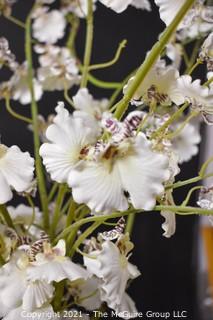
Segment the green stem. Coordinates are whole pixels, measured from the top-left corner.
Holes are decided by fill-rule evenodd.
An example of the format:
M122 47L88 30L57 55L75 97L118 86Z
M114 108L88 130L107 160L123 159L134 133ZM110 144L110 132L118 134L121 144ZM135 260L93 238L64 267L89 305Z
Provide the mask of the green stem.
M122 100L116 105L115 118L120 119L124 113L129 103L133 97L136 91L158 58L178 26L181 21L184 17L187 12L195 1L196 0L187 0L179 11L174 19L171 23L165 30L161 36L159 40L154 46L148 55L144 62L140 67L136 73L134 80L129 86Z
M191 120L191 119L195 117L200 113L196 112L194 112L188 116L185 121L183 121L179 127L173 132L165 135L165 138L168 139L172 139L176 137L176 136L180 134L180 133Z
M137 214L133 213L129 215L128 214L127 222L125 230L125 232L128 232L131 236L131 234L133 230L135 220L136 216L136 215Z
M68 20L70 23L71 24L69 36L67 41L66 45L70 51L73 56L77 55L76 54L75 49L75 41L77 34L79 28L80 22L79 18L74 15L70 16L68 16Z
M54 211L52 223L50 229L50 234L52 239L53 239L56 231L57 225L59 221L61 215L60 214L61 208L63 203L67 188L67 186L62 184L62 185L59 186L59 189Z
M86 87L87 83L88 74L92 51L93 35L93 0L87 0L87 6L88 10L87 17L87 25L86 40L86 44L84 56L84 60L83 73L81 83L81 88L84 87Z
M32 53L31 30L31 12L27 18L26 22L25 45L25 50L26 58L28 66L28 76L29 90L30 88L32 102L31 103L31 110L33 125L34 147L35 157L36 175L37 173L38 186L40 197L43 214L43 222L45 230L47 230L49 225L48 204L47 194L41 159L39 154L40 142L39 137L38 114L38 110L37 105L35 99L33 83L33 68Z
M99 216L90 217L82 219L76 222L70 226L64 229L58 236L55 241L57 241L62 238L66 238L67 235L74 230L78 230L82 225L92 222L99 222L101 223L109 219L119 218L119 217L137 213L143 213L145 212L141 209L142 210L133 210L121 212L116 212L109 215ZM208 210L200 208L188 206L188 207L184 206L180 206L160 205L156 205L153 209L152 211L170 211L174 212L179 215L199 214L208 215L213 215L213 210Z
M74 201L75 200L71 200L68 211L66 222L66 227L70 226L73 221L75 216L76 204Z
M192 188L188 193L185 199L182 203L181 206L186 206L188 203L190 199L193 192L202 188L204 186L196 186Z
M94 222L91 226L86 229L84 233L81 234L72 247L72 249L70 251L69 256L72 257L75 252L78 248L89 235L93 233L93 231L97 229L101 224L101 222Z
M2 215L5 221L9 227L15 229L13 222L7 209L5 205L1 204L0 207L0 212Z
M117 50L113 59L105 63L96 64L89 66L89 71L94 70L100 69L107 68L111 66L117 62L118 61L122 51L125 47L127 42L127 40L123 40L119 45Z
M73 102L68 93L68 91L66 87L64 89L64 97L68 104L73 108L75 108L75 106Z
M55 312L60 311L62 300L64 292L65 280L63 280L57 283L55 283L55 294L53 302L54 310L57 311Z
M205 162L204 163L201 168L199 172L199 176L203 177L205 174L208 167L211 162L213 162L213 156L211 157Z
M109 89L117 89L119 88L120 90L120 85L122 85L118 82L109 82L103 81L99 79L98 79L92 75L90 74L88 74L88 81L95 86L100 88Z
M12 109L10 104L10 100L8 96L6 96L5 101L7 111L14 117L17 119L21 120L28 123L28 124L32 124L32 120L26 117L19 114Z
M189 70L188 70L187 74L190 75L191 75L196 68L201 64L203 63L201 59L197 59L197 60L194 65L193 64Z
M51 202L56 192L58 187L58 183L56 182L55 182L52 187L49 193L48 198L48 202Z
M171 124L175 121L179 119L187 107L188 107L189 103L188 102L184 104L183 103L182 107L179 108L165 123L156 131L152 134L152 139L156 138L157 137L167 129L170 125Z
M7 18L7 19L15 24L20 27L24 29L25 29L25 24L21 21L14 17L10 15L5 17Z

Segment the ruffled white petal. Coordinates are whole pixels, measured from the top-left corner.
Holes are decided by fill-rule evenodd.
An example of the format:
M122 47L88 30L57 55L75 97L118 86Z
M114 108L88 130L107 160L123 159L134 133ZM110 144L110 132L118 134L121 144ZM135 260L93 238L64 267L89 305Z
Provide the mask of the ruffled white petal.
M91 254L97 254L97 259L92 259L88 257L84 257L84 263L89 271L95 275L103 280L102 289L101 295L103 300L107 302L113 300L116 305L120 305L125 291L128 279L132 279L138 277L140 274L139 270L134 266L130 264L125 256L121 255L119 250L117 246L113 242L109 241L105 241L102 246L100 253L94 252Z
M2 184L3 190L2 198L6 198L8 195L8 201L11 196L8 191L8 186L7 188L6 183L13 188L18 192L22 192L27 190L30 186L33 178L34 164L34 160L30 156L28 152L22 152L17 146L13 146L8 148L6 153L0 160L0 181Z
M68 178L70 172L73 167L77 164L79 160L80 152L87 144L93 141L90 129L85 127L81 119L76 119L69 115L68 111L61 104L56 108L57 114L53 121L53 124L49 126L46 132L46 136L50 143L45 143L41 146L40 151L40 155L42 156L44 165L45 165L46 169L50 174L52 179L58 182L66 182Z
M38 15L34 21L32 26L33 32L33 36L38 40L41 42L49 43L53 44L64 36L65 27L66 25L66 21L64 16L60 11L56 10L53 10L49 12L42 11L40 15Z
M157 196L163 193L164 189L163 184L169 177L168 163L168 159L165 155L158 153L153 152L149 143L144 135L141 134L136 137L135 146L136 154L134 154L122 159L119 159L116 164L119 169L120 174L124 190L128 191L130 198L134 208L138 209L151 210L155 205Z
M23 296L23 302L22 306L24 310L31 311L31 312L36 309L41 307L45 304L49 302L50 302L53 297L54 291L54 287L44 281L43 282L39 281L34 281L36 282L30 282L27 286L27 287Z
M68 279L72 281L79 279L86 279L90 276L86 270L80 266L74 263L67 258L58 257L60 258L44 262L43 264L39 262L35 262L33 266L28 268L27 272L28 278L28 279L32 281L41 280L45 281L48 283L54 282L52 281L58 282L62 281L64 279Z
M78 203L86 203L92 211L94 213L109 214L114 210L118 210L122 211L127 210L128 204L123 192L120 177L117 169L113 166L110 170L107 165L100 163L91 162L83 166L83 170L79 170L78 168L70 173L68 181L69 186L72 187L72 192L74 200Z
M198 144L199 144L201 140L201 136L199 131L200 129L198 123L191 122L186 125L176 137L172 139L172 148L174 152L178 155L180 164L188 161L194 156L198 153L199 149ZM176 128L180 126L182 124L180 123L179 123Z
M165 218L165 221L162 225L162 229L164 230L163 236L167 238L169 238L173 235L175 234L176 228L176 217L174 212L166 211L161 211L161 215Z
M101 3L118 13L120 13L124 11L128 6L129 5L131 4L132 0L100 0Z
M124 294L121 301L119 305L116 305L114 301L108 302L108 306L117 312L118 316L124 319L126 319L135 318L137 314L138 313L134 302L131 298L127 293L124 293Z
M0 190L1 188L0 197L0 203L3 204L7 202L12 199L12 197L13 195L11 190L7 181L1 172L0 170Z
M179 78L177 82L178 84L178 88L185 100L186 101L190 102L193 106L198 108L202 111L209 113L213 112L213 106L212 108L213 102L213 92L207 87L201 85L201 81L198 79L194 81L193 82L191 76L187 75L184 75Z
M167 26L171 23L174 18L185 2L185 0L154 0L157 6L159 6L159 10L161 19L164 21Z

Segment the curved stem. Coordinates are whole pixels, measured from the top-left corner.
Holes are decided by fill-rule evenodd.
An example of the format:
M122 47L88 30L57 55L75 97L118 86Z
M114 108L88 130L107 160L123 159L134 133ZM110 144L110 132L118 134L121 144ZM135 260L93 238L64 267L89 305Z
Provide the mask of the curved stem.
M83 73L81 83L81 88L84 87L86 87L87 83L88 74L92 51L93 33L93 1L91 0L87 0L87 6L88 10L87 17L87 23L86 42L86 46L84 56L84 60Z
M134 213L129 215L128 214L127 222L125 230L125 232L127 232L131 235L134 225L136 214Z
M21 120L29 124L32 124L32 120L31 119L21 115L16 112L12 109L10 104L10 100L8 96L6 96L5 100L6 108L8 112L9 113L14 117L19 120Z
M4 219L8 226L9 227L15 229L13 222L7 209L5 205L1 204L0 207L0 212L2 215Z
M87 237L95 230L101 225L101 222L94 222L91 226L86 229L84 233L81 234L72 247L70 251L69 256L72 257L74 253Z
M103 81L99 79L98 79L92 75L90 74L88 74L88 81L95 86L100 88L109 89L118 89L119 87L119 90L121 85L120 82L109 82Z
M5 17L7 18L5 19L7 19L15 24L20 27L24 29L25 29L25 24L23 22L16 18L10 15Z
M202 186L196 186L192 188L188 193L185 199L182 203L181 206L186 206L188 203L190 199L193 192L202 188L204 187Z
M61 209L64 199L65 193L66 195L67 186L65 185L60 185L59 188L58 194L57 198L54 212L53 217L52 223L50 229L50 234L53 239L54 236L56 231L57 225L59 221L60 217L60 213Z
M96 64L89 66L89 71L94 70L106 68L111 66L116 63L119 59L122 51L125 47L127 42L127 40L123 40L119 45L117 50L113 59L105 63Z
M151 50L144 62L140 67L137 72L134 79L128 88L122 100L117 103L116 107L115 118L120 119L124 113L128 105L135 93L139 86L142 82L156 61L168 42L179 24L184 17L187 12L195 1L196 0L186 0L186 1L174 19L171 23L165 30L158 41Z
M33 83L33 68L32 53L31 30L31 11L26 20L25 47L25 53L28 66L28 76L29 90L30 88L32 102L31 103L31 108L33 131L34 143L35 163L38 182L38 186L43 214L43 222L45 230L47 230L49 225L48 204L47 193L45 183L41 159L39 154L40 142L39 137L38 114L38 110L37 105L35 99Z
M169 126L171 124L181 116L187 107L188 107L189 103L188 102L184 104L183 103L182 107L179 108L165 123L156 131L152 134L152 139L158 137L159 135L160 134L164 132Z

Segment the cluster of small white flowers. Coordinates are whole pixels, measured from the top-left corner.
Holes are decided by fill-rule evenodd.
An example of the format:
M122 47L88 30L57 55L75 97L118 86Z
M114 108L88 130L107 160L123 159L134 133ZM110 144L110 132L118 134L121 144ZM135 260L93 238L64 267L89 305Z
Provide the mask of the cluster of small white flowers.
M40 100L46 91L63 91L66 99L74 110L70 113L63 102L58 102L55 111L46 118L36 112L34 121L18 115L23 120L28 122L28 129L37 134L36 147L36 177L34 177L34 160L28 152L22 152L16 144L10 147L0 143L0 316L3 320L26 319L62 319L67 318L60 309L75 312L79 306L88 312L101 308L105 305L119 314L126 313L126 319L137 313L135 303L126 292L129 282L140 275L139 269L129 262L133 246L129 233L125 231L126 224L123 216L131 212L158 210L156 204L160 204L161 215L165 220L162 225L163 237L170 238L176 232L176 213L171 208L176 207L172 187L183 163L189 161L198 153L201 140L200 123L212 124L213 107L212 64L213 59L212 8L197 0L178 27L170 41L154 62L131 96L131 111L123 112L123 118L116 115L118 110L111 105L111 99L96 99L82 81L81 70L85 68L80 62L68 39L68 45L57 43L66 37L67 24L79 21L88 15L88 0L61 0L58 10L54 0L37 0L31 12L33 45L38 67L32 71L28 61L20 63L10 51L8 41L0 37L0 69L6 67L13 73L9 80L0 84L0 98L7 100L15 100L24 105ZM153 4L148 0L92 0L90 10L97 10L102 5L120 14L129 7L150 11ZM120 217L112 230L104 230L95 237L90 237L89 228L85 231L77 230L86 215L97 224L106 217ZM184 4L186 0L155 0L160 17L167 26L174 20L176 14ZM200 210L213 210L213 188L202 188L197 204ZM199 38L203 41L196 60L191 63L184 43ZM207 70L205 82L194 78L193 69L202 63ZM136 72L121 89L125 100L138 77ZM47 196L41 186L42 178L42 161L47 174L47 187L49 194L45 207L42 201ZM0 0L0 12L9 16L14 1ZM8 203L16 192L17 197L25 197L24 202L15 207ZM82 265L73 262L70 257L77 252L83 256ZM36 204L37 182L39 187L42 209ZM182 73L183 57L188 68ZM88 318L87 314L79 314L79 318ZM45 220L45 209L48 215L48 224ZM71 33L72 41L76 34ZM88 73L93 69L88 66ZM83 250L78 248L83 244Z

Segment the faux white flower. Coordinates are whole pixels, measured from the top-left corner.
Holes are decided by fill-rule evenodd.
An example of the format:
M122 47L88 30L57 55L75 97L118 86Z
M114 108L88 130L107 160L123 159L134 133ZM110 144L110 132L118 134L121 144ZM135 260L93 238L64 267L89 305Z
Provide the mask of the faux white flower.
M12 199L12 191L13 189L18 192L23 192L27 190L31 184L33 178L34 164L34 159L29 156L31 155L27 152L23 152L16 146L8 147L0 143L0 190L1 188L0 197L0 203L2 204L7 202Z
M200 111L203 115L205 120L205 116L212 115L213 113L213 91L211 87L203 86L202 87L201 82L199 79L192 81L192 80L191 76L187 75L183 75L185 76L181 76L178 80L178 88L180 92L185 99L185 101L188 101L192 106L195 110Z
M91 259L88 255L84 257L84 263L88 270L101 280L100 288L101 290L101 300L107 302L108 306L116 311L120 312L124 310L128 312L137 311L132 300L125 293L127 285L128 280L134 279L140 275L140 273L136 266L132 265L128 260L129 259L128 254L133 249L133 244L129 240L128 235L126 235L121 237L117 243L117 245L112 242L107 240L102 243L102 249L99 251L95 251L91 252ZM93 259L95 255L96 259Z
M165 66L164 61L158 61L151 69L136 91L133 97L134 100L138 100L140 99L144 102L150 102L154 101L160 104L165 104L167 105L172 103L172 102L178 105L182 104L184 100L177 87L177 80L179 76L179 73L177 69L171 66ZM123 91L125 94L129 86L132 82L134 78L133 76L128 82L126 86L124 87Z
M21 65L17 66L13 75L9 81L9 84L11 92L11 98L15 100L18 100L21 104L25 105L30 103L31 101L31 95L29 87L28 73L27 68L27 63L25 62ZM41 97L43 93L42 87L38 80L35 78L33 79L34 91L35 99L36 101L40 100Z
M58 282L62 281L64 279L68 279L72 281L79 279L87 279L91 276L85 269L78 265L72 262L69 258L65 256L66 252L66 245L64 240L59 240L56 246L52 248L49 243L44 243L43 249L43 253L38 253L35 257L35 261L33 261L27 271L28 276L28 280L33 281L44 281L48 283L52 283L53 281Z
M152 9L148 0L99 0L101 3L118 13L120 13L127 9L128 6L131 5L138 9L144 9L149 11Z
M70 12L74 13L74 14L80 18L85 18L87 15L88 10L87 9L87 0L72 0L71 2L68 0L62 0L62 12L64 12L66 14ZM93 6L93 10L97 9L96 8L95 4L97 0L93 0L94 5Z
M77 66L77 63L75 58L71 56L70 52L67 48L49 45L44 47L40 46L36 46L35 49L40 54L39 59L40 66L38 69L38 78L44 90L49 90L49 91L69 89L74 85L79 83L80 77L78 74L79 70Z
M18 311L22 310L29 311L33 311L38 308L40 308L51 300L53 296L54 288L53 286L45 282L37 281L31 282L27 280L27 270L29 266L29 259L27 255L24 251L17 250L13 255L10 261L6 264L0 269L0 316L3 317L5 316L4 320L14 319L13 317Z
M59 182L59 183L66 182L73 167L78 164L81 160L87 153L87 148L88 144L94 142L94 136L91 129L87 128L81 119L72 117L69 113L64 107L63 103L60 103L56 108L57 116L53 119L53 124L49 126L46 132L46 136L50 143L45 143L41 146L40 151L40 155L42 156L44 165L45 165L47 171L51 176L52 180Z
M187 22L188 23L184 26L183 22L181 25L177 33L177 37L180 41L184 41L186 39L194 39L198 37L202 37L206 35L210 32L211 32L213 27L213 23L212 6L205 6L201 4L196 4L193 9L191 9L185 19L183 20Z
M34 13L33 15L34 21L32 25L33 35L38 41L51 44L56 43L59 39L63 38L65 30L66 25L66 21L64 15L58 10L52 10L48 12L48 7L39 7Z
M102 302L100 296L99 284L99 279L93 276L89 279L85 280L78 280L70 282L68 289L69 293L73 297L76 304L83 307L87 310L98 310L101 306Z
M101 131L101 122L103 114L107 109L108 105L108 100L106 99L99 100L95 100L89 92L87 88L81 88L73 98L73 102L75 106L76 110L72 115L76 118L81 118L85 124L86 127L90 127L96 135L100 135Z
M189 122L185 126L177 136L172 139L172 148L174 151L179 157L179 161L180 165L181 163L189 161L194 156L198 153L199 149L198 145L201 141L200 130L198 123L193 122ZM180 123L176 124L176 129L182 124Z
M100 144L95 150L95 154L96 160L83 162L81 166L73 169L68 179L68 184L72 187L73 197L77 203L83 203L87 204L94 214L108 214L115 210L123 211L128 209L128 200L125 193L126 191L134 208L138 209L151 210L155 205L157 195L159 195L164 191L163 182L169 178L168 163L167 157L162 154L152 151L150 143L143 134L139 134L135 137L127 138L117 144L112 143L104 146Z

